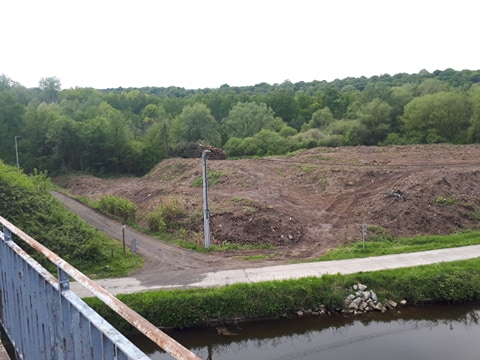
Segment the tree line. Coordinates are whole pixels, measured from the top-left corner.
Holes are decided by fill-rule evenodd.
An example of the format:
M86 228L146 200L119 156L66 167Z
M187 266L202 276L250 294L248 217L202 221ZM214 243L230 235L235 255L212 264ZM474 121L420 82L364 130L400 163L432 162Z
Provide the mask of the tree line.
M36 169L54 174L64 172L79 171L100 174L144 174L164 158L175 156L187 145L201 143L223 148L230 157L277 155L319 146L339 146L409 144L448 142L458 144L475 143L480 141L480 70L447 70L430 72L423 70L416 74L401 74L319 81L293 83L287 80L280 84L261 83L253 86L233 87L226 84L216 89L189 90L177 87L159 88L154 87L105 89L81 88L62 89L60 78L50 77L41 79L37 88L27 88L4 75L0 75L0 156L6 163L15 164L18 152L20 165L27 173Z

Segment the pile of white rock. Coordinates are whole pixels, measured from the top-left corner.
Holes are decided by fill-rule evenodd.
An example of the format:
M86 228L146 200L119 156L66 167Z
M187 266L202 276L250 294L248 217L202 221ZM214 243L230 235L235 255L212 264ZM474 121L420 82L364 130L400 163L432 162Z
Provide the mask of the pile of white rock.
M360 314L372 311L377 311L384 312L388 309L396 309L398 305L395 301L391 300L387 300L385 304L383 304L379 301L376 293L372 290L368 290L366 285L365 285L359 283L352 286L353 293L349 295L345 298L343 311L347 313L354 314ZM406 305L406 300L403 300L399 303L402 305Z

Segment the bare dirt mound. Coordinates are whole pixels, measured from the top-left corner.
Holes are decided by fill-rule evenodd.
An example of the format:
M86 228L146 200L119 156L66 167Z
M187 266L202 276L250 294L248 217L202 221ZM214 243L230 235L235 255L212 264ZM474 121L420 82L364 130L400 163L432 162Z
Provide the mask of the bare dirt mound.
M362 224L367 224L370 236L377 234L397 236L409 236L421 234L447 234L457 231L478 227L480 218L480 201L478 189L480 182L480 145L426 145L418 146L317 148L286 157L271 157L262 159L210 160L206 163L211 177L209 188L209 205L211 213L212 244L227 245L263 245L263 249L232 251L225 251L222 255L229 256L262 253L271 255L273 259L308 258L318 256L330 248L360 239ZM141 178L101 179L89 176L78 176L62 179L61 183L70 193L96 199L106 194L112 194L128 198L138 206L139 219L145 219L146 215L160 206L174 202L182 208L184 216L180 219L183 235L192 241L201 242L203 238L203 202L201 183L202 170L201 159L184 159L176 158L163 161L147 175Z

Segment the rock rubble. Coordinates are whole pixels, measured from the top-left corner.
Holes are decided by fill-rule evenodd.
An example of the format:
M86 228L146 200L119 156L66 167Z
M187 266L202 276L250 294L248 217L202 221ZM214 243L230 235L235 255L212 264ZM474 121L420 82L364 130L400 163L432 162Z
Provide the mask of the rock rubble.
M294 314L297 317L312 316L329 315L337 313L350 314L354 315L363 314L374 311L384 312L388 310L398 309L400 305L407 305L407 300L402 300L398 303L392 300L387 300L383 303L378 300L378 296L373 290L369 290L366 285L358 283L352 286L352 291L345 299L343 308L328 309L323 305L306 310L302 309L295 311ZM288 317L288 315L284 313L283 317Z
M389 309L396 309L398 305L395 301L391 300L387 300L384 304L379 301L376 293L372 290L368 290L367 286L359 283L352 286L353 292L346 297L344 303L344 307L343 312L354 314L359 314L374 311L386 312ZM405 306L406 301L402 299L401 304Z

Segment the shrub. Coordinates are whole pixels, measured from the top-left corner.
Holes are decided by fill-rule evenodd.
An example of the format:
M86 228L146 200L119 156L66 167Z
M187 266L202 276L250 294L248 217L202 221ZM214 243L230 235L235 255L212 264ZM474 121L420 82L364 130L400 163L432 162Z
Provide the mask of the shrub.
M175 228L178 224L178 219L184 215L185 211L180 205L177 199L174 198L168 202L162 204L155 210L147 215L147 221L149 229L153 231L166 231Z
M100 211L121 219L124 223L130 221L132 222L135 221L137 208L130 200L120 197L112 195L106 195L99 200L99 207Z

